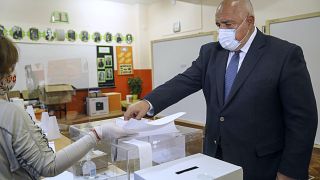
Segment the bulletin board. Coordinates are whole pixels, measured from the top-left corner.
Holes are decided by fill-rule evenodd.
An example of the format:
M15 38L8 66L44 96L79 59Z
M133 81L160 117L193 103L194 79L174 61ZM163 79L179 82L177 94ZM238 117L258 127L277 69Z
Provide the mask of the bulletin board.
M101 87L113 87L115 86L114 73L114 65L113 46L97 46L97 70L98 86Z
M121 75L129 75L133 74L133 64L132 47L130 46L118 46L116 47L117 59L117 64L118 74Z
M18 90L22 90L27 89L26 81L25 66L29 64L33 65L40 64L42 66L33 66L42 68L47 74L48 72L59 75L60 79L58 82L71 84L78 89L96 87L98 87L96 62L97 54L96 45L87 45L55 44L27 43L15 43L18 49L19 53L19 61L16 66L17 80L16 85L14 89ZM48 63L53 61L59 62L56 64L55 62L55 68L50 68ZM51 81L51 85L56 80L49 77L46 77L45 80L47 82ZM73 75L77 74L77 76Z
M320 109L320 76L319 69L320 65L319 56L319 46L320 38L319 34L320 24L320 12L316 12L314 13L306 14L278 19L268 20L266 24L266 33L279 38L284 39L290 42L299 45L303 49L304 55L306 62L311 78L315 95L316 97L318 112ZM320 123L318 123L318 128L315 143L320 145Z
M192 62L198 57L201 46L207 43L212 42L216 39L216 33L212 32L207 32L209 33L204 33L180 37L152 41L152 56L153 78L153 89L169 80L178 74L181 73L191 66ZM177 103L167 108L158 114L161 116L164 116L176 113L177 112L186 112L182 119L202 124L205 124L206 116L206 106L204 96L202 91L199 91L183 99Z

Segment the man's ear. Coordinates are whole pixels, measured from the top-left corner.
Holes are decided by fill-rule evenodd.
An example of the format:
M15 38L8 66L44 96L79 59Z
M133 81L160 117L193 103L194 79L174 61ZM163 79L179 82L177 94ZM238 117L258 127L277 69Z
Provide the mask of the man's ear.
M253 16L248 16L247 18L247 22L251 24L254 24L255 20L255 17Z

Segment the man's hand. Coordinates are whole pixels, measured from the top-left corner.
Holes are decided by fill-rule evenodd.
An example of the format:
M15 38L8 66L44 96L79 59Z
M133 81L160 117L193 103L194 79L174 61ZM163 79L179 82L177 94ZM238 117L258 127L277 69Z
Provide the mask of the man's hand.
M289 177L282 174L283 173L278 172L277 175L277 176L276 180L296 180L294 179Z
M150 108L150 106L148 102L144 100L140 101L139 101L131 105L127 108L127 110L124 114L124 118L125 120L129 120L130 118L134 118L139 120L145 116L149 110Z

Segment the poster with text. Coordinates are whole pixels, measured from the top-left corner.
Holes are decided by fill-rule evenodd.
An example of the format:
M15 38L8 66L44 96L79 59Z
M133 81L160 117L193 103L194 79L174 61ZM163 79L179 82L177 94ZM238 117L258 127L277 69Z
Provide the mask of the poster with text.
M133 64L132 47L130 46L117 46L116 48L117 58L117 62L118 74L121 75L129 75L133 74Z
M113 51L113 47L111 46L97 46L97 57L96 61L97 67L97 72L98 86L101 87L113 87L115 86L114 75L114 68Z

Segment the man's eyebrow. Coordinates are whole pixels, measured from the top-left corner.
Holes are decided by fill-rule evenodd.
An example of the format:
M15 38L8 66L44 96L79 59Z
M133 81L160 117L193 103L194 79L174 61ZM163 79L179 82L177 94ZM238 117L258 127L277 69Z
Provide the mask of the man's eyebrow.
M230 23L234 23L234 21L232 20L220 20L222 21L217 21L217 22L225 24Z

